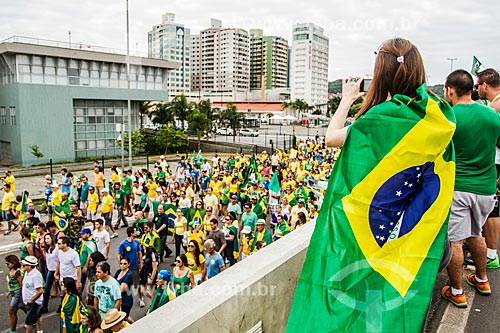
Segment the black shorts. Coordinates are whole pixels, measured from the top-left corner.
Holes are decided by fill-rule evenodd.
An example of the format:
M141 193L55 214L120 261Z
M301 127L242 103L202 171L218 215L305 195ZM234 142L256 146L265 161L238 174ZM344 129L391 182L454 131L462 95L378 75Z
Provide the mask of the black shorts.
M32 304L27 304L27 312L25 322L26 325L30 325L31 326L36 324L38 319L42 316L40 312L42 304L39 305L35 303Z

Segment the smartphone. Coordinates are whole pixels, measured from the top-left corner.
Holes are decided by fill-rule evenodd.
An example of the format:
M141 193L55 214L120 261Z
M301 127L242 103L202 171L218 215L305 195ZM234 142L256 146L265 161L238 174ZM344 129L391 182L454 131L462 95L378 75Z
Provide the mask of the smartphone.
M372 82L372 79L363 79L360 86L360 92L367 92Z

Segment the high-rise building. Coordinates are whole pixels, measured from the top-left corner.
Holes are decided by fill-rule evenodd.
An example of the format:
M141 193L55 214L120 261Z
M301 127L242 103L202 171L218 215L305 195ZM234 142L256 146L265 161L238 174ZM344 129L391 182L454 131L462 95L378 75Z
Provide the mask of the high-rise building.
M175 14L171 13L162 14L162 20L161 24L153 26L152 31L148 32L148 57L180 62L181 66L176 70L171 72L168 78L169 96L173 97L176 95L190 91L192 79L191 68L191 38L190 29L181 24L175 23Z
M263 84L265 89L286 88L288 81L288 42L281 37L271 36L263 36L263 31L259 29L252 29L250 32L250 88L255 89L261 89Z
M303 99L308 103L325 110L328 99L328 67L329 45L329 38L324 35L324 29L312 23L300 23L293 26L293 39L291 57L290 76L291 94L292 100L299 99Z
M199 89L202 91L234 91L249 90L249 78L250 74L249 55L249 47L248 32L242 29L234 28L222 28L222 22L219 20L212 19L210 28L201 31L199 35L193 35L194 45L195 50L192 55L191 60L191 65L196 72L193 76L192 90Z

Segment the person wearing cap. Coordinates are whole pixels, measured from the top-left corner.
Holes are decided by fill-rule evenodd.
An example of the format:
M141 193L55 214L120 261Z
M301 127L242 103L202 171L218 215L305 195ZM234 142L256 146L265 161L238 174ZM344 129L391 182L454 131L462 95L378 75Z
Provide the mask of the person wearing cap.
M242 260L249 256L252 252L252 248L255 241L255 239L253 235L252 230L250 226L244 226L241 232L241 245L239 251L239 259Z
M37 331L42 331L42 322L40 310L43 302L43 277L36 267L38 263L37 257L32 256L27 256L22 260L22 264L24 272L24 275L22 287L22 296L24 304L26 304L26 318L25 322L26 326L26 332L31 333L33 330L33 325L37 324Z
M204 250L203 249L203 244L205 239L205 235L201 227L201 221L198 219L194 220L189 223L188 240L192 240L196 241L199 246L200 251Z
M176 298L176 294L171 281L172 277L171 273L167 270L161 270L158 274L156 282L157 287L153 296L151 304L147 312L147 315L170 301Z
M106 331L118 332L130 326L130 325L125 319L127 313L120 311L116 309L111 309L107 312L106 312L101 323L101 328Z
M263 241L268 245L272 243L272 236L269 230L265 227L266 221L263 219L259 219L257 222L256 226L255 237L255 241L253 244L252 248L252 252L256 251L255 250L255 246L256 242L261 241Z
M292 207L290 219L291 230L295 230L295 226L297 222L298 218L298 213L301 212L305 214L306 217L308 215L308 211L305 207L305 203L303 198L299 198L298 200L298 204Z
M231 196L231 200L228 205L227 208L227 212L234 212L238 220L241 221L241 216L242 212L241 207L238 201L238 196L234 194L232 195Z
M78 250L80 261L80 266L82 271L81 278L82 288L84 288L86 283L87 275L87 270L89 263L91 254L98 251L97 245L95 241L92 237L92 230L89 228L85 228L80 231L81 238L81 242L79 243Z
M207 207L205 214L205 215L203 218L203 226L202 228L206 235L208 235L211 229L210 222L213 218L217 218L216 217L213 213L213 211L212 207ZM201 250L202 250L202 246L201 245ZM202 245L204 243L200 244Z

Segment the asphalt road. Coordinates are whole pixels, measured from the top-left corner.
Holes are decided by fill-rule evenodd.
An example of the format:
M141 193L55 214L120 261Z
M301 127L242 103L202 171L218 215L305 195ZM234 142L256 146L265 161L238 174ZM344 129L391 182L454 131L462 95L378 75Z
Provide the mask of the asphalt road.
M6 253L0 254L1 269L0 270L0 309L6 309L0 311L0 332L8 332L10 327L8 313L8 307L11 300L4 297L7 290L6 279L7 270L5 264L5 256L9 254L15 254L19 255L19 250L13 250ZM52 298L49 303L49 313L43 315L43 328L45 333L59 332L60 324L60 314L56 313L57 308L60 303L60 299ZM118 269L118 263L116 257L118 246L121 240L126 238L126 228L120 228L118 232L120 236L111 240L110 258L109 262L111 266L111 271L113 275ZM139 307L138 296L134 289L134 306L131 312L131 317L135 319L141 318L145 315L151 300L145 297L146 306L142 308ZM24 325L25 315L22 311L18 311L18 328L17 332L25 332ZM159 265L159 270L164 269L172 270L170 266L174 259L172 255ZM174 250L173 244L169 244L170 248Z

